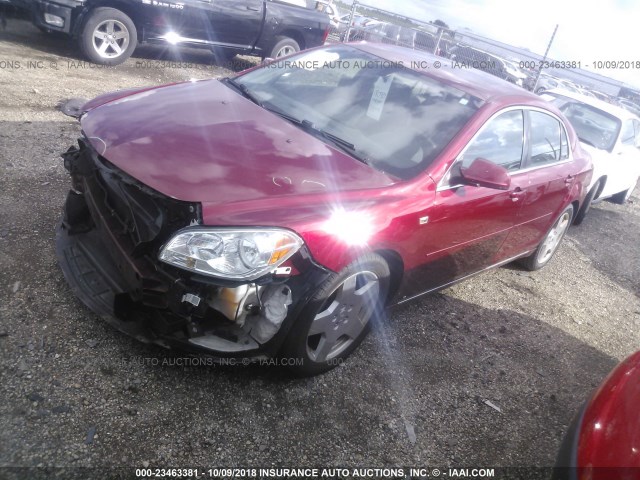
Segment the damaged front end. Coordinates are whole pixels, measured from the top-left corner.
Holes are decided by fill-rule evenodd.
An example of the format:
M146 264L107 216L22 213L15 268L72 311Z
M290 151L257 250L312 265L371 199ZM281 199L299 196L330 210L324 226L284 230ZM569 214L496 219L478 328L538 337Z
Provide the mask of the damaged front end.
M72 185L65 204L64 214L57 231L56 247L58 259L66 279L74 292L86 305L120 330L146 342L205 352L217 357L251 357L276 355L292 323L318 286L330 273L314 263L304 244L283 263L257 278L229 280L204 274L160 259L179 233L202 228L201 204L172 199L146 186L113 165L97 153L85 139L79 139L79 148L72 147L63 155L65 167L71 175Z

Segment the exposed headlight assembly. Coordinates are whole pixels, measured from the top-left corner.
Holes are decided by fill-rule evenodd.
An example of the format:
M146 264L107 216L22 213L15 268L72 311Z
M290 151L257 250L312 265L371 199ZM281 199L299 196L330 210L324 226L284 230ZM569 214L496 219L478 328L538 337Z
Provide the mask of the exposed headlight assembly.
M188 228L177 233L160 251L159 259L164 262L197 273L232 280L243 280L252 281L272 271L288 259L302 247L303 241L294 233L284 229L256 228L237 229L211 228Z

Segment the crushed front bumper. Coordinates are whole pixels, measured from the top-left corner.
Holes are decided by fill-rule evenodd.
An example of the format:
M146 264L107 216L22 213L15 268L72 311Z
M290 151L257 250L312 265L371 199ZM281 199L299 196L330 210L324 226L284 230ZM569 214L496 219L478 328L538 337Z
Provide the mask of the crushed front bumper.
M163 346L207 353L215 357L260 357L276 355L289 329L311 296L330 273L314 263L304 247L288 261L294 273L284 278L270 274L250 284L206 277L178 269L157 260L157 252L174 232L186 226L200 223L200 205L171 199L145 186L112 165L92 148L88 142L80 139L80 148L71 148L63 155L65 166L72 176L72 188L66 200L63 217L57 229L56 250L59 263L72 291L92 310L118 329L144 342L152 342ZM277 301L287 296L285 318L276 320L266 316L264 302Z

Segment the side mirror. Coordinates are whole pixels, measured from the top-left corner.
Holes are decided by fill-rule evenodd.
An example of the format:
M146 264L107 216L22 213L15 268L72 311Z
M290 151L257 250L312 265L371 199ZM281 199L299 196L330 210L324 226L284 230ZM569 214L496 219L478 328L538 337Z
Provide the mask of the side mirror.
M510 188L511 179L507 170L503 167L495 164L483 158L476 158L469 167L461 167L460 172L465 184L501 190L506 190Z

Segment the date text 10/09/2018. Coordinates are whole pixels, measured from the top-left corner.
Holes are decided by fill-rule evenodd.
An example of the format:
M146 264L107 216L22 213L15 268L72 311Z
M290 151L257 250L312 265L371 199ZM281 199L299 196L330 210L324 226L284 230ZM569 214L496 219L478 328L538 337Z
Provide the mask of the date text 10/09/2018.
M575 61L558 61L548 60L542 61L527 60L519 62L519 67L533 70L546 68L557 69L574 69L589 68L597 70L604 69L616 69L627 70L636 69L640 70L640 60L601 60L589 62Z
M200 469L190 468L186 469L166 468L136 468L135 472L136 478L206 478L247 480L272 478L277 479L305 479L316 478L326 480L345 478L367 478L371 479L414 478L438 478L442 476L452 478L494 478L496 474L495 468L456 468L442 469L425 467L417 468L400 468L273 468L218 468Z

